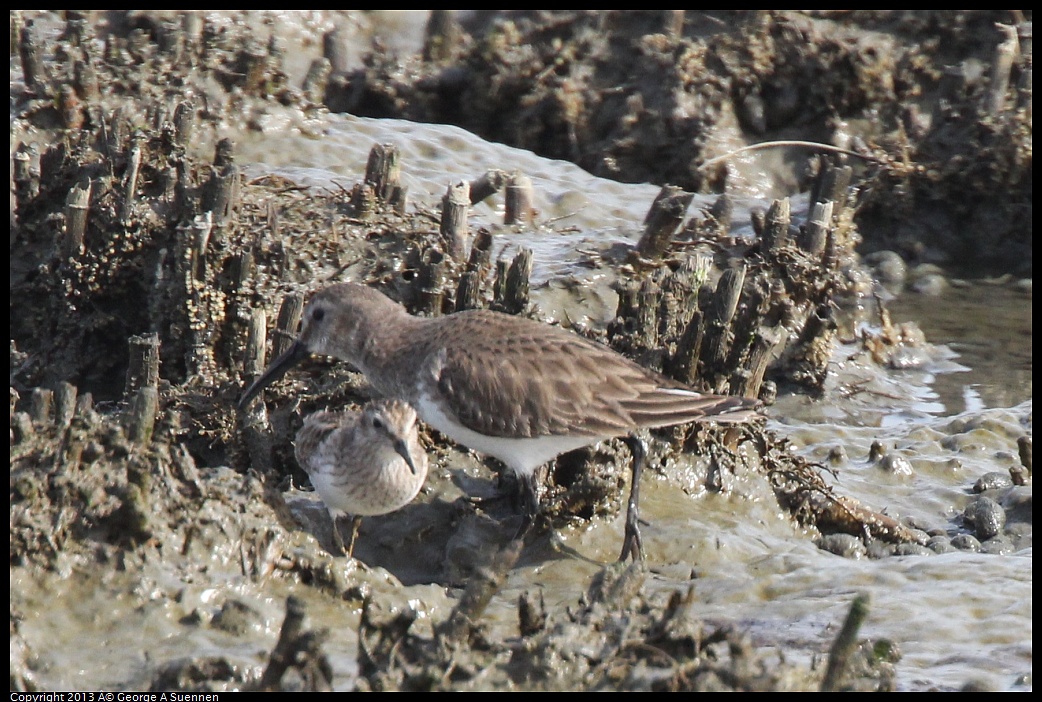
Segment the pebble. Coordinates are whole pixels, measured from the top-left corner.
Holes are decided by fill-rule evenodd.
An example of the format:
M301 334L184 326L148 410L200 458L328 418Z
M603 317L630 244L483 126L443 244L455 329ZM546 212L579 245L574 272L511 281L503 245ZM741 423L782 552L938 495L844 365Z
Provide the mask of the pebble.
M829 534L817 540L817 544L821 549L846 558L860 559L867 554L867 549L859 538L848 534Z
M966 508L963 515L966 522L972 525L979 540L985 541L1001 534L1006 522L1006 514L1000 505L989 497L981 495L975 498Z

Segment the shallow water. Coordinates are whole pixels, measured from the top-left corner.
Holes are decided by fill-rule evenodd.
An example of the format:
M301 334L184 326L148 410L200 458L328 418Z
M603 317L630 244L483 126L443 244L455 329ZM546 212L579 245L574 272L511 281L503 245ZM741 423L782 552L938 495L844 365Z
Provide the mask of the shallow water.
M1032 299L1030 291L1023 291L1003 280L1002 284L994 282L976 282L950 287L940 299L924 295L906 294L891 302L889 306L895 321L915 320L932 343L947 345L956 355L955 360L967 369L958 374L940 374L931 385L948 412L1014 405L1032 398Z

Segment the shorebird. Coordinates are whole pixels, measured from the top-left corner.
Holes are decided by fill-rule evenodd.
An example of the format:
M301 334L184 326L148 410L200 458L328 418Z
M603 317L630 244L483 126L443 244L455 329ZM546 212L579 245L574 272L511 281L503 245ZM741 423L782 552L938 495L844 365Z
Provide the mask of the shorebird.
M418 440L415 410L405 403L395 400L377 400L369 403L359 412L341 414L325 411L309 414L296 436L295 455L299 465L306 471L332 517L334 541L344 555L351 557L362 517L390 513L406 505L417 495L427 475L428 459ZM347 515L353 517L350 537L346 546L340 533L339 518Z
M238 405L244 409L255 396L309 354L329 355L348 362L364 374L377 393L409 402L424 422L465 447L497 458L517 475L527 523L539 512L534 470L560 454L613 437L626 435L633 450L632 480L621 560L642 558L642 543L638 525L638 485L645 452L636 431L706 420L734 424L756 417L757 402L746 398L701 393L641 366L605 346L558 327L487 310L471 310L429 319L410 315L404 307L373 288L347 282L317 290L305 309L300 336L243 394Z

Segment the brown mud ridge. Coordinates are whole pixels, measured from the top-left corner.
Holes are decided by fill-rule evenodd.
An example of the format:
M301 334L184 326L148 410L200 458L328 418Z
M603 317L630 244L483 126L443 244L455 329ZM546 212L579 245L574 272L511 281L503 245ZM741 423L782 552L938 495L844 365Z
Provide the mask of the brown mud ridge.
M680 615L692 594L680 592L664 606L641 594L642 566L606 568L573 613L544 612L530 597L521 603L520 637L494 641L483 635L481 612L518 555L507 542L495 543L472 568L433 575L435 582L463 585L465 594L453 615L426 637L412 631L408 613L384 616L362 587L333 577L329 558L288 510L282 491L301 476L292 459L292 438L304 415L323 406L351 406L368 399L368 390L344 368L317 360L267 392L266 401L247 414L235 410L236 395L270 358L284 349L316 280L352 279L376 285L417 313L441 314L478 305L526 315L531 256L524 251L511 261L490 261L491 233L467 228L466 204L505 186L510 216L523 225L530 217L523 178L485 173L447 194L441 208L409 204L398 178L403 165L393 147L375 146L363 182L340 194L312 192L275 177L243 182L229 141L221 141L212 163L199 163L186 150L193 133L220 118L197 101L196 80L212 79L239 100L276 98L306 107L308 95L287 87L276 54L244 30L190 34L192 19L109 34L99 55L88 17L72 12L57 47L42 46L29 24L21 29L20 46L26 84L19 121L56 130L55 142L41 152L19 147L13 162L11 252L11 563L41 582L78 570L166 565L218 580L231 552L247 576L294 578L338 597L364 598L358 686L372 689L555 688L588 689L804 689L809 686L885 689L894 685L887 657L856 638L857 610L828 671L800 671L762 655L728 627L704 632ZM842 299L859 293L858 229L851 204L852 167L817 158L813 211L806 222L791 223L787 200L774 201L756 223L755 243L731 237L727 197L702 218L683 221L690 195L668 186L651 208L640 243L607 262L621 272L619 316L607 329L584 331L637 360L704 389L769 399L779 386L821 391ZM702 456L707 485L719 471L756 472L769 479L780 505L802 524L902 547L925 543L926 535L832 493L821 469L798 457L784 439L756 426L739 429L680 428L656 433L657 462L682 453ZM154 689L223 689L244 685L278 688L291 667L297 684L319 689L330 684L320 633L303 627L299 601L291 600L283 633L265 673L255 677L211 657L156 669ZM563 456L544 481L551 525L616 512L622 504L628 454L620 441ZM411 528L430 528L427 552L442 554L456 530L479 519L463 500L416 509ZM883 335L865 340L867 354L880 359L913 337L889 326ZM437 435L423 438L443 466L462 456ZM32 667L12 665L12 686L33 689ZM596 639L598 656L570 653ZM12 608L12 641L21 616Z

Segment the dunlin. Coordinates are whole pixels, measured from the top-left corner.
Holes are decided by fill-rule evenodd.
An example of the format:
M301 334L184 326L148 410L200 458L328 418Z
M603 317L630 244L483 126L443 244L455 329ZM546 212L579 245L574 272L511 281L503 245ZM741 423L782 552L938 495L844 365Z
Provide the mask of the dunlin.
M342 414L324 411L308 415L296 437L295 455L300 466L306 471L332 517L334 538L341 551L351 557L362 517L390 513L406 505L417 495L427 475L428 459L418 440L415 411L406 403L396 400L377 400L367 404L361 412ZM345 546L339 527L339 518L347 515L353 517L350 538Z
M333 356L348 362L363 373L379 394L409 402L423 421L460 444L499 459L517 474L526 515L531 518L539 511L534 469L563 453L616 436L629 435L634 452L633 475L621 560L642 558L637 507L639 478L643 460L643 445L634 432L642 428L666 427L705 419L734 424L755 417L756 401L745 398L704 394L644 368L604 346L557 327L486 310L473 310L432 318L413 317L400 304L364 285L348 283L329 286L315 293L305 309L300 336L243 394L238 406L245 407L255 395L311 353Z

